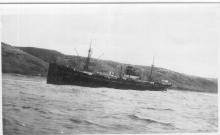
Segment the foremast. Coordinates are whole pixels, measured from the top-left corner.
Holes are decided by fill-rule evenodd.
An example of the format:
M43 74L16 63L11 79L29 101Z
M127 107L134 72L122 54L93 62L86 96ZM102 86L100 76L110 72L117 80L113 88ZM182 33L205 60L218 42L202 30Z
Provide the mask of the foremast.
M90 58L91 60L92 51L91 47L92 41L90 41L90 47L88 51L88 55L86 61L84 68L85 71L88 71L89 70L88 66L89 68Z
M153 62L151 67L150 74L148 80L148 81L152 81L152 79L153 81L152 76L154 65L154 56L153 58Z

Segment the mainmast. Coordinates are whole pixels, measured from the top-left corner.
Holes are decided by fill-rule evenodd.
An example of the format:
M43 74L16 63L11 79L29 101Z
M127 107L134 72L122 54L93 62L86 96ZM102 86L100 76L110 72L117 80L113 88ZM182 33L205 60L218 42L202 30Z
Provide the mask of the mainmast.
M152 74L154 66L154 56L153 58L153 62L151 67L150 74L148 80L151 81L152 81Z
M88 55L86 61L86 65L85 63L84 70L87 71L88 71L88 68L90 61L92 51L91 48L92 41L90 41L90 47L88 51Z

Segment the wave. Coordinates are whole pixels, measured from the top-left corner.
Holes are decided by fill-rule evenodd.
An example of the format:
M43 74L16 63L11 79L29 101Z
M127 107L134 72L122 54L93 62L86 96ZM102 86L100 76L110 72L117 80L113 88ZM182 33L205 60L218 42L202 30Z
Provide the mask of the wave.
M68 119L73 123L78 124L89 125L93 125L99 127L106 128L106 127L100 124L95 123L87 120L83 120L72 118Z
M79 124L83 123L83 121L78 119L74 119L73 118L69 119L69 120L74 123Z
M175 127L170 123L168 123L155 120L148 118L142 118L138 116L134 115L129 115L129 119L130 118L134 120L138 120L143 121L149 124L153 124L152 123L163 125L166 126Z
M23 109L27 109L30 110L31 109L38 112L43 114L47 114L48 112L45 111L40 108L33 107L27 106L22 106Z
M162 109L164 108L159 108L147 107L146 109L150 110L154 110L165 111L175 111L172 109L168 108Z
M26 125L22 123L17 120L16 120L12 118L3 118L3 134L18 134L20 130L20 128L25 126Z
M3 118L3 126L11 126L16 125L24 127L27 125L21 121L18 120L13 118Z

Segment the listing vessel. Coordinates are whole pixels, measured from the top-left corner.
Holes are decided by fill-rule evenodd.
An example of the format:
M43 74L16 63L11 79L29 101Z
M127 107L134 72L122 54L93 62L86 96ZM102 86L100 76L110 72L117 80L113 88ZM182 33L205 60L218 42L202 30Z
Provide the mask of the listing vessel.
M134 68L130 66L126 67L125 73L122 72L122 68L118 76L116 76L112 74L94 73L89 71L89 66L91 58L91 43L88 52L88 56L86 59L85 65L83 69L84 70L77 70L74 68L68 66L62 65L55 63L50 63L49 66L47 78L47 82L48 84L67 85L75 85L89 87L105 87L118 89L135 90L140 90L145 91L143 90L160 91L164 91L168 88L172 86L172 84L166 81L156 82L158 81L153 81L152 76L154 65L155 64L152 64L150 74L148 81L142 80L137 76L132 75Z

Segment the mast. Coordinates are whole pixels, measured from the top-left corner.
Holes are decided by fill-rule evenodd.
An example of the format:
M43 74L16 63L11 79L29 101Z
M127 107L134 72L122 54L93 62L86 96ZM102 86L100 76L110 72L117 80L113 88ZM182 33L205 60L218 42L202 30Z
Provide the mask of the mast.
M152 81L152 74L154 66L154 58L153 56L153 61L150 72L149 79L147 80Z
M88 71L88 68L90 61L92 51L91 48L92 41L90 41L90 47L88 51L88 55L86 61L86 65L85 63L84 70L87 71Z
M122 79L123 76L122 73L123 75L122 71L123 73L122 69L123 70L121 65L120 70L119 78Z

